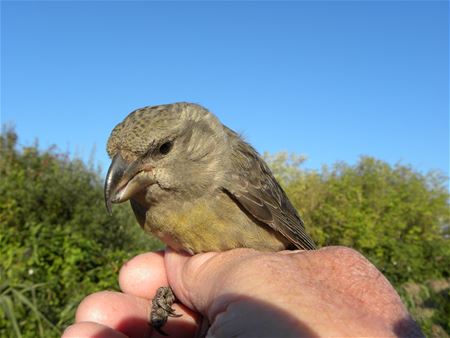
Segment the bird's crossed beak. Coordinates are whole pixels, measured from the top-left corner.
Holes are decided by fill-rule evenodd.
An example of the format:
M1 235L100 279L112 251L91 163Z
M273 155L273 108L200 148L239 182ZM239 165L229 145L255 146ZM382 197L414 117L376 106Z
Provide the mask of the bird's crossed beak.
M106 176L104 188L104 195L106 207L109 213L112 214L112 203L120 203L129 199L134 195L150 185L154 184L155 180L152 171L153 167L149 165L145 165L140 161L135 161L130 163L126 162L120 154L116 154L113 159Z

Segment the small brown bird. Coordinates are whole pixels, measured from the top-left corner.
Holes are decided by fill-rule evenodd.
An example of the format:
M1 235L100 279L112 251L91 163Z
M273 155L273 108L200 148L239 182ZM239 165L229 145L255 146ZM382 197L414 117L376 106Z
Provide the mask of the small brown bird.
M105 182L105 200L107 208L111 212L111 203L119 203L129 200L138 222L145 231L152 233L174 249L192 254L210 251L221 251L243 247L266 251L277 251L287 249L315 249L314 243L305 231L302 220L266 164L256 151L236 133L224 125L210 112L197 104L185 103L174 103L135 110L113 129L108 141L107 150L112 160ZM160 288L152 304L151 324L158 330L165 324L168 316L176 316L171 308L174 298L169 288Z

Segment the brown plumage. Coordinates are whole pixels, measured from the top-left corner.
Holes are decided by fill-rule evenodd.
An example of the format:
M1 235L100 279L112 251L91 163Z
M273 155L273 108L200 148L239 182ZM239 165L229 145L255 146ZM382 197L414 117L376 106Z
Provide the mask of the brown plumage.
M279 250L285 248L314 249L314 243L306 233L301 219L266 164L254 149L237 134L220 123L214 116L201 106L185 103L143 108L135 111L113 129L108 142L108 153L113 158L121 157L122 173L109 171L106 187L107 203L123 201L129 199L139 222L144 229L167 241L176 249L183 249L191 253L226 250L238 247L250 247L261 250ZM140 178L143 184L130 190L128 198L117 199L116 194L128 184ZM113 173L120 182L110 184ZM171 149L160 149L163 145ZM169 152L163 155L160 150ZM214 236L221 237L214 240Z
M129 200L138 221L145 230L152 233L176 250L183 250L191 254L209 251L221 251L241 247L247 247L265 251L277 251L285 249L315 249L314 243L305 231L302 220L264 161L255 150L236 133L222 124L214 115L199 105L187 103L176 103L139 109L133 112L114 128L108 141L107 150L113 161L109 169L105 184L105 201L109 211L112 203L120 203Z

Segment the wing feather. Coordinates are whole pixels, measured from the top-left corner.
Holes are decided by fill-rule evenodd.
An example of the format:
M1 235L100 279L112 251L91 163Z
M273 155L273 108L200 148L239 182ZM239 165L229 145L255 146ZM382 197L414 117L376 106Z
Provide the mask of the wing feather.
M231 156L232 174L228 177L227 182L223 188L236 199L238 203L254 217L280 233L299 249L315 249L315 245L312 239L307 235L303 222L295 209L290 202L284 191L273 176L269 168L263 160L253 148L242 140L235 132L225 127L233 148Z

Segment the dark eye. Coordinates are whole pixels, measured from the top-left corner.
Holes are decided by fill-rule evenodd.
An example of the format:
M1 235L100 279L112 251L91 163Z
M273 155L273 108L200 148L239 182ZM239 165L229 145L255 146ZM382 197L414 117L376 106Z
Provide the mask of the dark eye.
M160 154L165 155L169 153L172 148L173 144L171 141L170 141L163 143L159 148L159 152Z

